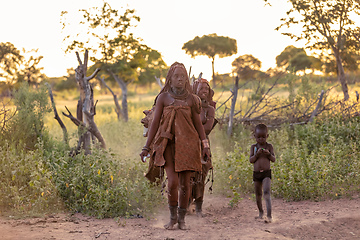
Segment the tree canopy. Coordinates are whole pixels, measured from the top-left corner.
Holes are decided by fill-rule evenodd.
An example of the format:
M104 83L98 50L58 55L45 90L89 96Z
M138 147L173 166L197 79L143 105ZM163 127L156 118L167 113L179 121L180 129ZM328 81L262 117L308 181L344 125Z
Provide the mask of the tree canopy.
M354 42L353 32L355 27L355 23L352 18L354 15L359 14L360 5L360 1L344 0L298 0L290 2L292 6L286 13L287 17L280 20L284 22L276 29L279 30L281 28L301 24L302 26L302 31L300 34L282 33L297 40L306 39L308 47L314 49L327 50L331 50L336 62L338 78L341 84L345 101L349 98L347 83L345 76L343 64L343 52L350 47L350 42ZM267 2L271 1L265 0Z
M9 83L14 83L16 80L17 76L17 72L24 57L22 56L20 52L12 43L8 42L4 43L0 43L0 78L5 81Z
M7 42L5 43L0 43L0 80L5 81L9 88L13 87L13 85L24 81L27 81L29 84L36 85L47 77L40 71L44 68L38 66L40 62L43 58L43 56L37 56L37 50L26 51L25 48L21 51L16 48L12 43Z
M321 65L322 65L320 60L312 56L308 56L304 49L302 48L297 48L291 45L289 46L288 46L276 57L276 61L277 67L282 67L286 69L287 70L296 72L300 71L304 71L307 69L316 69L321 70Z
M237 57L232 63L233 69L234 67L233 72L237 73L237 74L241 79L246 80L253 79L260 71L261 65L261 61L253 56L249 54L248 54Z
M108 71L112 71L125 82L137 81L141 72L145 71L141 69L152 67L158 70L167 67L162 58L161 54L142 43L129 30L134 26L134 22L140 21L140 17L135 15L135 10L131 9L125 9L121 15L120 11L112 8L106 1L101 8L95 7L88 10L79 10L83 15L83 20L80 21L79 25L83 25L85 32L80 32L75 35L69 34L65 36L65 40L70 39L82 39L80 40L73 40L67 47L66 52L77 50L83 51L87 49L93 53L89 59L96 64L96 66ZM64 29L70 27L66 19L68 12L62 12ZM155 80L153 75L150 80Z
M197 36L192 40L185 43L182 48L188 54L192 57L197 57L195 56L203 55L207 56L212 59L213 84L214 88L216 86L215 81L215 77L214 64L215 56L217 55L221 58L225 57L230 56L237 53L237 44L236 40L228 37L221 36L217 36L217 34L213 33L214 34L204 35L201 37Z

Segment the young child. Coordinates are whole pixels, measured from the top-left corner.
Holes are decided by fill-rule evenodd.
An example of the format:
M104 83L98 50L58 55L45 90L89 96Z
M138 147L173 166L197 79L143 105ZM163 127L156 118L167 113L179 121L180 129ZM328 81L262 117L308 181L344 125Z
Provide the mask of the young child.
M264 192L264 198L266 203L267 213L267 219L265 222L272 222L271 207L271 199L270 195L271 179L271 175L270 162L275 162L275 156L273 148L271 144L266 141L268 137L268 127L264 124L258 124L255 128L254 136L257 143L252 145L250 151L250 163L254 164L253 180L254 182L257 206L259 210L259 216L255 218L262 219L264 213L262 205L262 195Z

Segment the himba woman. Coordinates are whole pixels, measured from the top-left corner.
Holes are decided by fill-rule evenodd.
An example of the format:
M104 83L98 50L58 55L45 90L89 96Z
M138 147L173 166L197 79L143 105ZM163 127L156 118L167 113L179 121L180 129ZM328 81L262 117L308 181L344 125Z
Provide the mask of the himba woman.
M214 126L215 118L215 103L212 99L214 92L211 88L208 81L201 78L196 80L193 84L193 91L196 95L200 97L202 106L200 116L201 121L203 125L207 139ZM190 198L190 202L194 201L195 205L195 211L198 217L203 217L202 208L204 195L205 185L205 181L208 173L212 166L211 160L205 161L202 158L202 171L193 173L191 178L192 188L192 192Z
M164 227L167 229L174 229L177 222L179 229L188 229L185 224L185 216L188 206L191 187L190 182L190 177L192 172L200 172L202 168L201 159L201 153L205 159L210 159L210 150L209 145L200 117L200 113L201 103L199 97L192 93L190 83L185 66L181 63L175 62L171 66L167 74L165 85L158 95L155 100L155 109L153 119L148 134L147 141L140 154L142 160L151 152L151 157L155 165L164 167L168 180L168 201L170 212L170 221ZM204 150L201 152L201 143ZM154 146L151 150L149 146Z

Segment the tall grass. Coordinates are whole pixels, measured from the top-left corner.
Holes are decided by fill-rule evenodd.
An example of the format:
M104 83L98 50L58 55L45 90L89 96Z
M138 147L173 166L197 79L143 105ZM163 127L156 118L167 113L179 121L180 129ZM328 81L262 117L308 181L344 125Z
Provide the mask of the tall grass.
M360 141L360 120L356 118L345 120L335 115L333 118L327 119L310 124L292 128L288 126L284 126L280 129L270 130L268 142L273 144L276 156L276 162L272 164L273 173L272 184L272 191L273 195L291 201L295 201L309 199L318 201L328 198L337 198L341 196L351 196L352 193L359 191L360 175L359 167L360 165L359 147ZM229 152L220 159L218 155L215 161L216 174L219 175L219 183L233 199L239 194L247 194L253 192L252 174L252 164L249 163L249 156L250 144L255 143L254 139L241 144L235 143L234 150Z
M15 123L3 136L0 149L1 160L0 171L0 183L2 195L0 199L0 211L7 212L40 214L45 212L65 209L75 212L83 212L100 218L104 217L149 215L159 206L165 206L166 199L161 194L160 186L152 186L143 175L148 165L140 162L139 153L146 140L142 135L143 128L139 120L144 116L142 111L151 108L155 94L140 94L129 97L129 122L118 121L113 107L112 98L108 96L100 96L95 121L108 146L107 150L93 149L92 155L87 156L82 153L74 157L69 156L70 148L76 145L78 138L77 128L69 119L62 117L70 136L70 147L62 143L62 131L58 123L53 118L53 112L47 112L48 106L40 103L34 105L31 101L21 101L24 110L34 108L36 114L29 118L21 118L29 130L23 131ZM358 191L360 162L359 155L360 120L356 118L348 119L334 111L327 116L319 117L311 124L292 127L286 126L276 129L270 129L269 142L273 144L277 159L272 166L273 171L272 188L273 195L288 200L301 200L306 199L319 200L330 197L334 198L350 194L354 191ZM214 169L214 192L232 197L231 204L236 204L243 194L253 193L252 170L253 166L249 162L250 145L255 142L250 128L243 125L235 126L233 136L229 138L226 133L226 126L217 125L210 137ZM55 99L59 113L65 110L65 105L75 114L77 99L68 95L66 99ZM305 91L305 86L311 83L303 81L293 88L299 93L308 94L308 98L315 98L319 89L313 85L311 93ZM33 99L37 93L30 90L24 91L21 99ZM27 142L17 141L15 145L8 136L12 132ZM230 93L226 92L222 95L216 95L215 99L225 100ZM252 89L247 89L244 94L244 101L248 101ZM285 88L281 92L286 98L290 96ZM48 100L42 96L34 99ZM30 125L35 121L41 125ZM291 86L284 80L285 86ZM237 106L244 106L243 102Z

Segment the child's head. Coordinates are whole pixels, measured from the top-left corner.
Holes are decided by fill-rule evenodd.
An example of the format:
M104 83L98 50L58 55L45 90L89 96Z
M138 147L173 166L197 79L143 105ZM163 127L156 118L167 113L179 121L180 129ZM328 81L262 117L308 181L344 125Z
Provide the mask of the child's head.
M255 126L254 136L255 138L257 143L261 144L266 143L266 141L268 137L268 129L266 125L264 124L259 124Z

